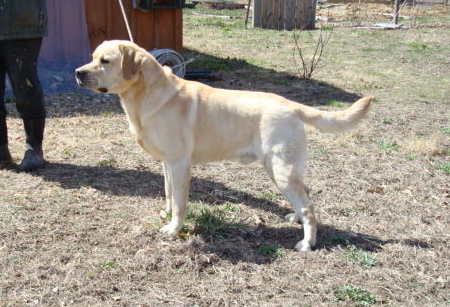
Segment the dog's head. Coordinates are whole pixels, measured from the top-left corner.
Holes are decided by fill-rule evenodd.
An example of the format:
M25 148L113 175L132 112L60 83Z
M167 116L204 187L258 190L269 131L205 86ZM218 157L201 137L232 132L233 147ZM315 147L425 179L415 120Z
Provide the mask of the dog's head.
M76 69L75 72L77 83L82 87L96 92L120 94L125 91L138 79L141 68L144 63L149 57L147 51L128 41L114 40L112 41L106 41L99 45L94 52L92 62Z

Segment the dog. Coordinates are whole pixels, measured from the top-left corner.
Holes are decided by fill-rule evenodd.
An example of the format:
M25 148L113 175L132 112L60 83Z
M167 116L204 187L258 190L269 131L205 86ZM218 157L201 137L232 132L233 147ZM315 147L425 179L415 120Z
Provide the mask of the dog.
M163 67L144 49L129 41L113 40L103 42L94 50L92 62L76 69L75 73L78 85L95 92L118 94L129 123L129 127L139 145L163 164L165 184L166 212L172 212L172 220L160 230L165 234L174 237L181 229L186 215L191 173L191 165L221 160L238 160L245 164L255 162L261 163L266 171L286 198L294 205L295 212L286 216L286 221L303 223L304 238L295 245L297 251L309 251L316 244L317 221L313 206L308 198L308 189L304 182L307 156L305 124L312 126L324 132L338 133L354 128L368 113L372 97L361 98L345 110L333 112L322 111L284 98L275 94L268 93L214 88L198 82L185 80L174 75L169 67Z

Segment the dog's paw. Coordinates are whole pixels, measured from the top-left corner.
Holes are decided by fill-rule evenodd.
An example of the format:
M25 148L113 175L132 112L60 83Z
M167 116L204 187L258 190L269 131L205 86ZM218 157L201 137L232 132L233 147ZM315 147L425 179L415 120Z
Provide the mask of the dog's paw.
M166 219L168 218L169 214L169 212L165 210L161 210L159 213L160 218L165 220Z
M292 223L300 223L301 221L299 216L295 213L290 213L292 214L288 214L284 217L285 221Z
M299 251L308 252L312 250L310 244L304 240L300 241L296 244L294 249L297 251Z
M177 235L180 230L181 230L182 226L172 222L162 227L160 231L163 234L169 236L173 236Z

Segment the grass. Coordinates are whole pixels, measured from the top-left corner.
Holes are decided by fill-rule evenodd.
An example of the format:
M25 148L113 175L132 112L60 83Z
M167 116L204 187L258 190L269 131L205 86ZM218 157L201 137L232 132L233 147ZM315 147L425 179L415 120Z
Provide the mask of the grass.
M284 222L284 216L294 210L260 166L227 161L193 166L188 219L181 238L170 238L159 233L162 223L159 213L165 206L162 165L137 146L117 97L92 94L71 93L45 97L49 115L45 134L44 149L48 167L30 174L16 172L14 167L0 168L0 306L17 307L44 306L133 306L264 307L287 306L449 306L450 243L445 231L449 225L448 173L450 134L448 119L448 68L450 33L448 7L425 7L426 24L407 7L402 14L414 16L416 26L402 31L386 31L352 27L352 22L366 26L387 19L381 12L390 12L391 4L360 3L359 19L345 22L357 2L344 6L334 5L317 13L333 19L333 36L313 81L298 80L292 57L293 45L292 32L244 28L245 11L184 10L184 58L196 58L191 67L215 70L221 80L200 80L216 87L272 92L326 110L341 110L364 95L374 95L376 99L368 116L354 131L340 136L322 134L312 129L307 131L310 157L305 178L319 220L317 246L311 253L297 253L293 248L303 237L303 225ZM7 103L9 146L16 165L23 156L25 140L22 122L13 104ZM412 46L416 43L426 44L426 48Z
M186 221L185 233L192 235L198 235L213 239L224 239L236 229L240 227L236 215L236 210L233 205L227 204L211 207L203 203L191 203L188 207L188 211Z
M345 107L345 104L342 102L334 100L332 100L328 102L327 105L329 106L342 108Z
M444 163L443 165L442 163L441 170L443 170L446 174L450 174L450 163Z
M258 252L262 255L266 257L275 258L280 258L284 256L285 252L285 250L275 245L265 245L265 244L258 247Z
M206 68L215 71L230 71L242 68L246 66L247 62L240 59L227 57L223 59L218 59L212 58L205 57L201 58L197 58L190 66L190 69L197 69Z
M423 43L413 42L414 43L410 43L409 45L414 48L419 49L427 49L429 46L427 44Z
M376 300L374 296L369 293L368 291L363 288L350 285L346 285L339 287L334 287L334 294L337 300L340 301L352 302L359 306L371 306L376 304Z
M113 159L105 159L107 160L103 160L98 163L99 166L107 166L111 167L115 165L116 163L117 162Z
M374 255L359 248L353 245L348 245L345 251L347 258L354 262L362 265L367 267L371 267L376 265L376 259Z
M110 261L108 262L103 262L99 263L99 267L103 269L111 269L116 267L119 265L115 262Z
M392 143L385 140L376 140L375 142L379 151L384 152L386 152L399 151L400 147L400 145L395 142L392 142Z

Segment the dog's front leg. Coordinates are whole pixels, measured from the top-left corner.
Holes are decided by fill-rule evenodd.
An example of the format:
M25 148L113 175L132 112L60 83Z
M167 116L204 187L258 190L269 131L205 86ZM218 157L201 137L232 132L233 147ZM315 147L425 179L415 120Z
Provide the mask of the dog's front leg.
M164 226L161 230L162 233L172 236L177 234L182 228L184 219L186 215L189 189L190 183L190 161L186 159L174 162L164 162L165 183L170 185L164 189L170 196L169 200L166 199L167 204L165 205L172 207L166 209L171 209L172 214L170 223Z
M164 178L165 200L166 198L166 210L161 210L160 213L160 217L166 219L171 212L172 210L172 192L169 172L167 171L169 166L167 165L163 162Z

